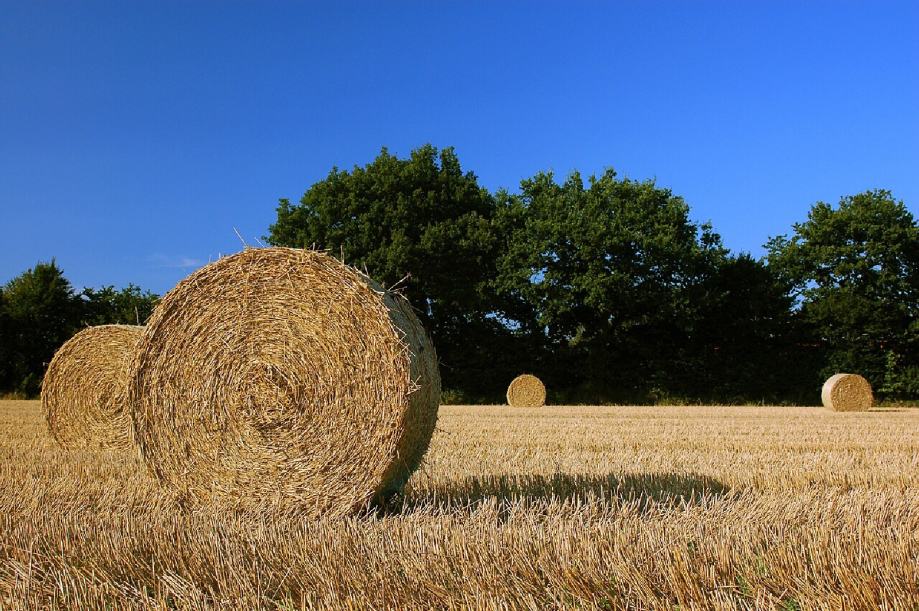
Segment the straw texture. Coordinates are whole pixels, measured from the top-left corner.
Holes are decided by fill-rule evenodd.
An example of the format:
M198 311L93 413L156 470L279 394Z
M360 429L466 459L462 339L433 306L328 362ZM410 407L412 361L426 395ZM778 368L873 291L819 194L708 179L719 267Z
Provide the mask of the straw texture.
M133 444L131 415L125 406L130 364L144 328L139 326L117 325L103 325L84 329L65 342L52 358L42 383L41 403L50 434L64 448L130 448Z
M871 386L865 378L856 374L840 373L832 376L824 383L821 394L822 402L825 407L834 411L865 411L872 407L874 401Z
M508 405L515 407L540 407L545 405L546 393L545 387L541 380L535 376L530 374L523 374L516 377L509 385L506 396Z
M270 507L309 516L350 514L378 496L398 491L419 464L433 434L440 397L440 379L434 348L408 303L400 295L384 291L364 275L321 252L282 248L248 249L199 269L166 295L152 315L133 364L130 397L138 444L151 471L161 480L180 490L189 500L211 502L247 510Z

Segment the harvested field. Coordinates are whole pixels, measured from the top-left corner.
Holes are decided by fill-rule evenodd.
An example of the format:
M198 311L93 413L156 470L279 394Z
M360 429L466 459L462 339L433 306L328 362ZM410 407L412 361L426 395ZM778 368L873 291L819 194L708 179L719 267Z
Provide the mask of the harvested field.
M446 607L569 608L913 608L919 597L919 409L837 413L818 408L752 407L443 407L425 464L410 478L402 501L360 517L313 521L185 508L175 496L155 483L136 456L116 452L59 449L46 432L38 402L0 402L0 607L267 608L339 607L412 608Z

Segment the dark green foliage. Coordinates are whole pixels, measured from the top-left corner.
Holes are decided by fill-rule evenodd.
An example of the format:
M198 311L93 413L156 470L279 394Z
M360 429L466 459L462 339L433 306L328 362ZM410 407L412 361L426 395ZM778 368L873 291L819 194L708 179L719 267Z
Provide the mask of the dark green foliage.
M6 311L5 299L3 291L3 287L0 287L0 392L2 392L10 387L13 376L13 361L12 326L10 318Z
M0 394L14 393L26 396L34 396L39 392L44 371L57 349L78 330L89 325L121 323L134 324L139 315L142 324L148 317L157 298L152 293L144 292L132 285L120 291L108 286L98 290L86 289L78 296L53 259L50 263L40 263L9 282L0 291Z
M809 403L815 400L813 389L815 376L819 375L814 364L816 353L812 345L802 341L798 321L793 314L790 287L774 275L764 262L755 260L747 254L720 259L713 273L702 282L692 299L697 305L697 318L693 321L687 361L692 363L685 386L677 394L711 401L734 402L756 401Z
M550 387L563 392L562 399L593 402L684 400L730 402L787 400L801 396L801 371L785 366L794 334L788 290L765 265L746 255L731 257L710 225L692 223L686 202L650 181L640 182L617 178L612 170L585 183L576 172L560 185L551 174L540 174L521 183L521 195L498 194L498 225L507 242L498 262L496 285L505 302L516 306L505 315L533 337L534 346L541 340L552 356L542 366Z
M144 324L151 314L159 298L153 293L149 291L144 292L136 285L130 284L125 288L117 290L112 286L106 286L99 289L85 288L81 295L83 303L83 321L85 325L91 326L105 324L120 324L139 325Z
M519 194L486 192L471 173L463 173L453 149L438 150L428 144L402 160L383 150L373 163L347 171L335 170L307 190L298 205L282 199L267 240L274 245L325 247L390 286L400 282L433 337L441 359L445 390L452 399L500 401L507 384L518 372L534 372L546 381L552 401L591 402L681 401L814 403L825 375L832 370L865 371L879 393L904 397L919 396L916 308L916 228L911 216L884 191L845 199L839 213L819 203L793 239L777 238L771 242L768 263L728 252L710 225L691 222L685 201L653 183L619 179L612 170L585 182L577 172L559 184L549 172L521 181Z
M427 146L413 152L410 159L400 160L383 149L375 161L363 168L356 167L350 172L333 169L325 180L316 183L306 192L297 206L281 199L277 222L270 227L268 239L273 245L321 248L343 255L348 263L368 270L375 279L391 286L410 276L412 281L404 283L406 293L426 323L435 323L472 310L482 298L485 280L492 265L494 247L489 221L493 207L489 193L479 187L473 173L463 174L452 148L438 152L433 146Z
M889 191L877 190L843 198L836 209L821 201L812 207L806 222L795 225L793 238L779 236L768 243L770 267L791 285L800 307L798 314L810 337L820 348L820 375L824 378L836 372L855 372L865 376L876 390L893 397L915 397L919 384L919 226L902 202L895 201Z
M57 348L75 332L79 325L80 309L72 288L55 262L40 263L11 281L3 288L2 313L3 336L0 341L4 346L3 382L5 391L33 395L38 392L44 370Z
M612 170L585 183L576 172L560 185L551 174L540 174L521 183L521 195L500 197L499 226L508 237L506 250L502 253L496 283L502 295L530 304L525 316L536 314L536 326L529 320L518 321L524 327L545 335L546 342L559 352L559 366L546 366L551 387L569 387L572 398L593 402L647 400L692 386L693 364L689 357L694 322L701 314L696 297L727 255L718 237L708 225L697 225L688 220L688 207L682 199L650 182L620 181Z
M398 159L384 149L372 163L346 171L333 169L326 178L310 187L297 205L281 199L276 222L270 227L267 239L272 245L326 249L388 286L400 285L437 345L445 387L462 391L461 395L473 400L502 390L519 361L504 353L514 344L514 336L493 316L491 284L499 245L492 227L494 198L478 184L474 174L463 173L453 149L439 150L429 145L413 151L409 159ZM475 383L464 380L474 375Z

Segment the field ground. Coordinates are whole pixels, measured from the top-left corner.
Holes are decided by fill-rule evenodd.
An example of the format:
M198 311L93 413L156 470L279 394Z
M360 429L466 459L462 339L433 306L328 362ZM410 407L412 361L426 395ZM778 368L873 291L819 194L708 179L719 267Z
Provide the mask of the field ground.
M553 407L533 409L444 406L425 467L410 480L404 498L384 510L343 521L307 522L184 508L147 475L139 458L108 452L66 451L56 448L46 433L37 402L0 401L0 608L80 607L85 608L265 608L338 607L369 608L644 608L919 609L919 409L894 409L842 415L817 408L761 407Z

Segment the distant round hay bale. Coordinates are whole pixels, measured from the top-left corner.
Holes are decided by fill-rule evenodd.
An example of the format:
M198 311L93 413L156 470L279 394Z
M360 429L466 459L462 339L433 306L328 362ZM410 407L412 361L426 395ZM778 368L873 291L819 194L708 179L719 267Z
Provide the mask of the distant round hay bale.
M821 394L822 402L825 407L835 411L865 411L872 407L874 401L871 386L865 378L856 374L840 373L832 376L824 383Z
M360 272L321 252L284 248L254 248L216 261L191 274L164 297L149 321L134 362L129 399L134 414L136 438L144 458L154 475L192 500L249 511L269 508L305 516L339 516L352 513L377 498L399 491L421 460L434 430L440 398L440 378L434 347L405 298L384 290Z
M545 405L546 395L546 390L544 385L541 380L535 376L530 374L523 374L516 377L509 385L506 396L508 405L515 407L540 407Z
M144 329L140 326L118 325L101 325L87 328L79 332L61 346L52 359L43 380L41 392L41 403L50 434L63 448L127 448L133 445L133 428L130 411L126 407L126 394L131 361Z

